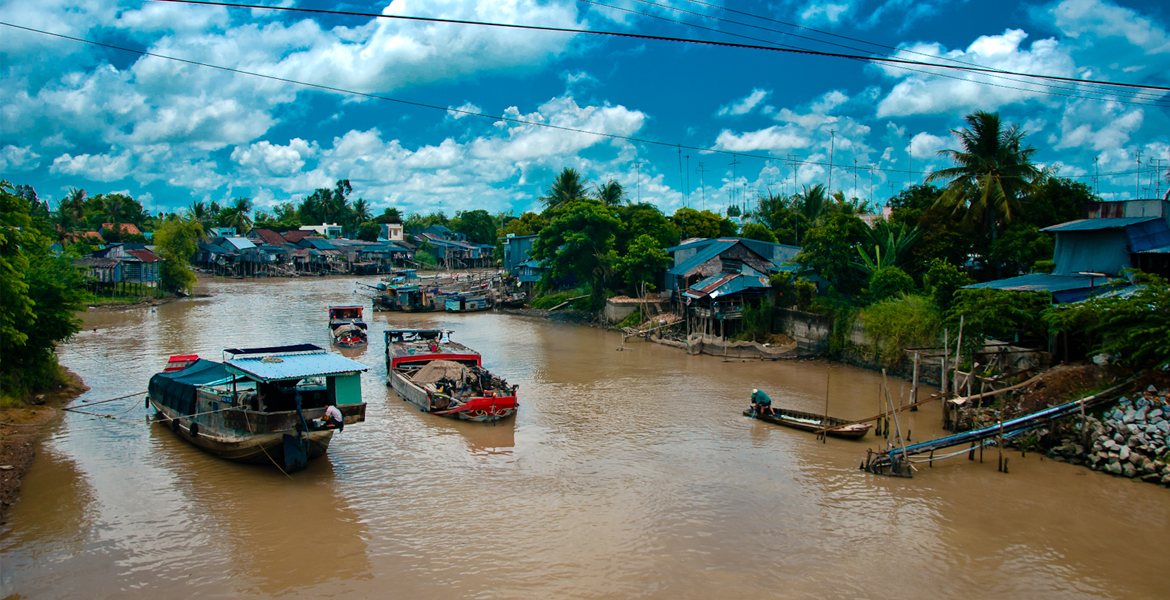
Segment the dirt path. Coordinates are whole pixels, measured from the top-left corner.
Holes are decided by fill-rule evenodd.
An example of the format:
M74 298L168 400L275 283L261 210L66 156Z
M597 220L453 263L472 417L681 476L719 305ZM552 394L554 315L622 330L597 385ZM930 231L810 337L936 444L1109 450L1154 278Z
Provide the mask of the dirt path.
M55 390L33 395L24 407L0 409L0 524L5 523L8 507L17 500L22 479L34 458L42 430L62 414L60 408L67 405L89 389L77 374L68 372L72 381Z

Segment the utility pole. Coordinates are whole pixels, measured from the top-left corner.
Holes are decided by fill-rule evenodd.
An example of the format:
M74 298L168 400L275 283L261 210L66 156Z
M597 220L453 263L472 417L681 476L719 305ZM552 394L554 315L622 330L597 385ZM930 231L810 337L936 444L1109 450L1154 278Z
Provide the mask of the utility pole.
M1099 187L1099 157L1094 157L1094 169L1095 167L1094 183L1095 195L1100 196Z
M832 193L832 184L833 162L835 143L835 130L830 130L831 138L831 144L830 161L828 179L828 187L827 192L830 196Z
M640 168L643 161L639 158L640 159L635 159L635 164L637 172L637 184L636 182L638 199L639 205L642 200L640 193L640 180L641 182Z
M1140 187L1141 165L1141 151L1140 147L1136 151L1135 157L1137 167L1136 171L1137 175L1135 178L1136 182L1135 189L1135 200L1141 198Z
M733 178L731 188L731 204L735 204L735 200L734 196L735 186L737 181L736 174L736 165L740 164L735 154L733 154L733 161L727 164L733 167Z
M678 153L679 164L680 182L680 188L684 187L683 186L683 167L681 149L681 144L677 145Z
M701 196L703 205L703 209L706 210L705 199L705 189L704 174L709 171L704 168L704 163L699 160L697 170L700 176Z
M793 169L794 177L794 182L793 195L799 194L798 181L797 166L801 156L793 154L787 154L787 160L791 161Z
M854 188L853 192L855 197L857 196L857 159L855 158L853 159L854 165L853 169L854 175Z
M686 166L687 164L686 173L686 193L684 202L684 206L689 207L689 196L690 192L689 185L689 176L690 172L689 165L689 155L686 155Z
M874 186L873 182L874 168L872 163L869 168L870 176L869 199L872 206L873 200L873 190Z
M912 153L912 142L908 147L908 181L907 188L911 187L913 184Z

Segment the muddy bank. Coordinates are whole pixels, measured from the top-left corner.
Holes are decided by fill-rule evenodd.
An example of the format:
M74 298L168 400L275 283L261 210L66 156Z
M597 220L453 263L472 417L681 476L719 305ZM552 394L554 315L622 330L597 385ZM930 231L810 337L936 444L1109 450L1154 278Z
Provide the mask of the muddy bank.
M22 479L34 458L42 430L62 414L61 408L68 405L89 389L78 375L67 370L70 381L54 390L44 391L28 396L25 406L0 409L0 524L4 523L8 507L17 500Z
M154 307L189 298L209 298L210 294L193 294L189 296L170 296L162 298L143 298L142 300L133 302L100 304L87 305L87 312L99 313L108 312L113 312L148 307Z

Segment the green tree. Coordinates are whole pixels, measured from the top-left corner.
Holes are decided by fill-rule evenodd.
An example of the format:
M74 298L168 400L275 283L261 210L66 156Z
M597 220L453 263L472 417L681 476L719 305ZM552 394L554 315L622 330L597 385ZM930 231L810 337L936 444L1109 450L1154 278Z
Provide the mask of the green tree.
M620 183L611 179L605 183L595 188L593 197L598 200L604 205L610 207L619 206L627 203L627 195Z
M403 222L401 214L397 208L392 207L388 207L383 210L383 213L375 218L374 221L379 224L400 224Z
M1035 226L1022 223L1015 222L1008 226L1003 235L992 244L989 254L991 263L1000 267L1005 275L1015 275L1028 272L1037 261L1053 259L1055 245L1051 234L1040 232Z
M682 239L697 238L711 238L728 237L736 235L738 229L735 223L708 210L699 211L686 207L677 210L670 219L678 229Z
M679 232L676 226L655 206L649 203L637 203L623 206L611 207L611 213L621 221L623 229L618 233L615 247L619 254L625 253L633 241L639 236L644 234L649 235L657 241L659 247L664 248L676 245L679 241Z
M1046 292L1040 293L1009 291L986 288L960 290L955 294L951 309L947 314L948 328L953 332L957 331L962 316L963 324L963 353L967 354L982 348L988 338L1008 342L1018 342L1022 340L1038 341L1047 339L1048 327L1042 317L1043 311L1052 304L1052 296Z
M917 279L934 259L942 259L954 265L966 265L974 249L970 227L963 224L949 209L935 205L943 189L930 185L914 185L887 201L887 207L891 209L889 220L890 225L920 230L921 234L918 240L906 250L904 260L900 260L902 268Z
M869 290L874 299L879 301L909 293L914 290L915 286L913 279L903 271L895 266L885 266L874 271L869 282Z
M644 289L648 291L655 289L653 282L659 279L667 265L671 262L671 258L663 251L657 239L647 234L642 234L630 243L628 250L616 262L615 269L623 278L635 294Z
M154 240L156 254L165 259L160 268L161 287L169 292L192 290L197 280L190 267L190 261L196 252L201 229L198 223L191 219L176 217L165 221L155 232Z
M537 235L544 227L548 225L548 221L540 215L532 212L524 212L519 217L508 220L497 230L497 238L503 238L510 234L517 236Z
M1151 274L1138 273L1135 278L1139 286L1129 294L1103 295L1080 302L1053 306L1044 313L1044 318L1054 330L1077 333L1086 332L1094 338L1094 351L1107 354L1132 367L1165 367L1170 361L1170 310L1170 286L1165 279Z
M565 206L564 211L544 228L534 243L530 256L537 261L547 261L546 286L552 279L563 278L571 275L589 285L594 304L599 305L616 255L613 249L614 241L622 224L598 201L591 199L580 199Z
M217 218L217 225L221 227L233 227L241 235L245 234L251 229L253 221L250 215L253 209L253 203L251 199L246 197L238 197L228 206L221 210Z
M842 293L855 293L861 285L861 275L853 265L856 254L856 247L868 238L868 228L858 217L836 213L823 216L823 224L810 230L804 238L801 251L794 259L796 263L820 276L831 283Z
M854 264L865 273L871 275L878 270L887 267L899 267L905 262L907 251L917 240L922 232L916 228L907 230L906 224L892 225L885 220L880 218L867 230L869 238L866 242L858 247L858 253L862 262Z
M923 277L923 287L933 303L943 312L950 311L955 293L963 287L974 283L970 276L962 271L952 264L943 259L936 258L932 260L926 273Z
M356 223L363 223L372 219L369 203L362 198L360 198L354 202L352 208L353 214L353 218Z
M802 193L796 197L795 208L811 226L819 225L820 218L828 212L829 203L825 186L821 184L816 184L810 187L806 185L802 186ZM796 241L799 243L799 233Z
M373 221L366 221L361 224L358 229L357 236L358 240L370 241L372 242L377 241L382 227L377 223Z
M1101 198L1093 194L1086 184L1059 177L1047 177L1033 192L1027 201L1027 210L1020 215L1018 221L1039 228L1043 228L1083 218L1085 204L1093 202L1101 202Z
M67 258L50 253L51 225L25 195L19 193L8 181L0 181L0 292L4 293L0 307L0 393L4 404L13 404L16 397L60 381L63 377L53 352L57 344L67 340L80 329L80 321L74 314L84 308L81 277Z
M870 343L868 351L887 364L898 364L905 360L904 348L934 346L938 341L941 322L941 315L938 309L925 297L913 295L898 295L878 302L863 310L859 319Z
M773 243L777 243L777 238L765 225L758 223L747 223L742 228L740 237L747 239L763 241Z
M574 168L564 168L551 185L546 190L545 196L541 198L546 210L562 207L579 199L586 197L586 182Z
M481 244L490 244L494 245L497 241L497 223L489 212L480 208L476 210L458 212L450 223L450 228L454 231L465 234L470 242Z
M927 182L948 181L947 187L937 200L938 205L950 208L955 214L962 213L966 223L983 223L993 245L1002 224L1006 224L1023 211L1022 200L1035 192L1045 176L1044 171L1036 167L1032 162L1036 149L1024 144L1026 133L1017 125L1004 126L998 114L980 111L965 117L969 128L951 131L960 140L961 150L942 150L938 154L951 158L957 166L936 171L927 178Z

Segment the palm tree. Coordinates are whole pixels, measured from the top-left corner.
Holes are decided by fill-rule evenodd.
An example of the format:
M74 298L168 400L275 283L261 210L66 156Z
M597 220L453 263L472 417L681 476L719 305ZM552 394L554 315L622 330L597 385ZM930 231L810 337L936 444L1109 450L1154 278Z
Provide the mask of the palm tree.
M70 188L68 194L60 203L58 207L59 217L61 220L63 227L67 229L84 223L85 215L85 204L87 197L85 189Z
M545 197L541 198L545 205L546 209L556 208L567 204L586 196L585 182L574 168L564 168L547 190Z
M201 201L194 201L188 210L188 214L192 220L201 223L205 223L208 219L208 210L206 204Z
M234 227L239 234L244 234L250 230L253 221L249 214L253 209L253 203L251 199L246 197L238 197L230 205L221 211L221 220L224 226Z
M604 184L595 187L593 197L600 201L606 206L618 206L624 204L627 200L627 196L621 184L611 179Z
M857 249L862 262L853 264L856 268L869 275L884 267L900 267L909 248L921 237L922 231L916 226L911 230L905 223L895 226L883 219L878 219L868 231L869 243L864 245L859 244ZM871 246L875 252L872 256L865 250Z
M359 225L367 221L371 220L372 216L368 202L361 198L360 198L352 204L352 210L356 221Z
M958 166L936 171L926 179L927 183L943 180L949 181L948 186L936 202L936 206L950 207L955 214L964 213L964 222L968 224L980 222L988 226L993 244L996 239L1000 221L1006 223L1022 210L1021 200L1032 192L1044 179L1046 172L1032 164L1032 158L1037 149L1023 144L1027 133L1014 124L1005 129L998 114L980 111L966 116L967 129L952 131L962 146L961 150L940 150L939 155L950 157Z

